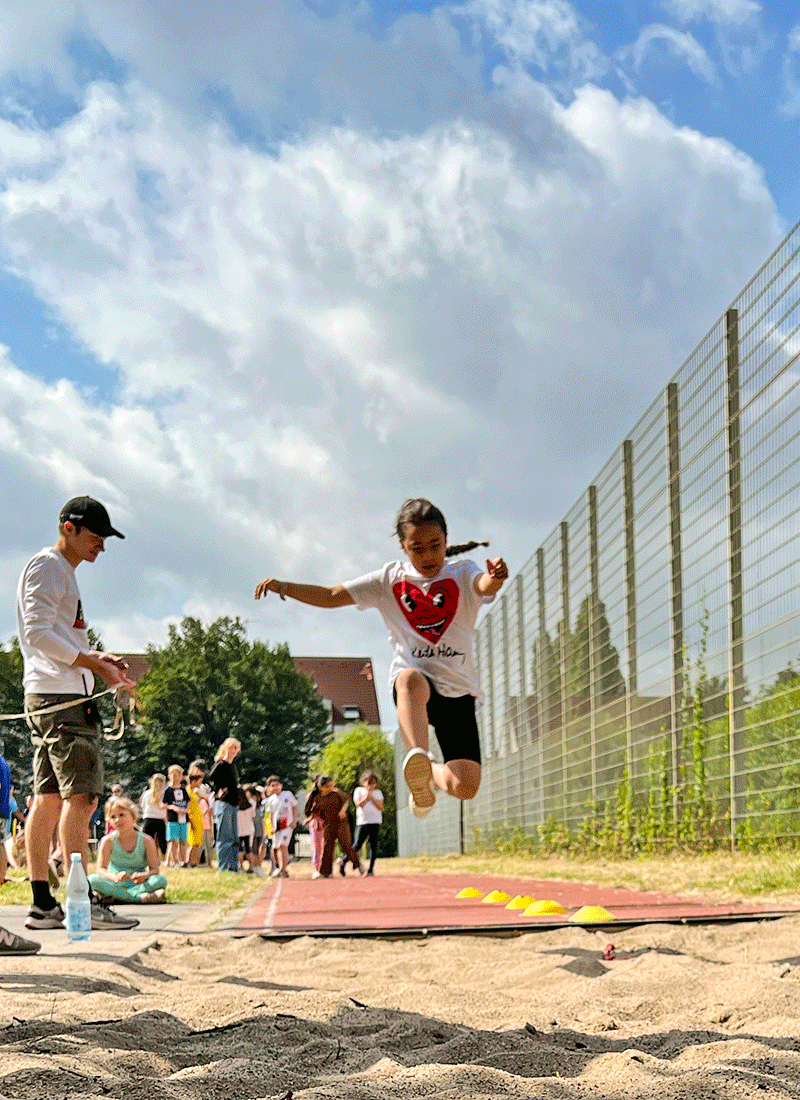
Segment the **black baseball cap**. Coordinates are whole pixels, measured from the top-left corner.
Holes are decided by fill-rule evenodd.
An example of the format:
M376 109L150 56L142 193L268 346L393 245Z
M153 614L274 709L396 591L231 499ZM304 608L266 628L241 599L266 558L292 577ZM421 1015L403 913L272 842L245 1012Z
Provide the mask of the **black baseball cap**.
M77 526L87 527L93 533L103 538L113 536L124 538L124 535L112 527L108 513L103 504L88 496L79 496L68 501L62 509L59 515L59 522L62 523L68 520Z

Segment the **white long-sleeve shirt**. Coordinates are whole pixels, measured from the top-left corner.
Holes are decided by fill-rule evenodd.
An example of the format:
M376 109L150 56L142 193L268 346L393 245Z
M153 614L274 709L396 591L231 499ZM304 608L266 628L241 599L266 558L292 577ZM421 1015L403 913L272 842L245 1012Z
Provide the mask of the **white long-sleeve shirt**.
M26 693L91 695L94 682L93 674L87 669L73 666L78 655L91 651L74 569L57 548L51 547L42 550L29 561L20 578L17 595L17 621L19 641L24 663L23 687Z

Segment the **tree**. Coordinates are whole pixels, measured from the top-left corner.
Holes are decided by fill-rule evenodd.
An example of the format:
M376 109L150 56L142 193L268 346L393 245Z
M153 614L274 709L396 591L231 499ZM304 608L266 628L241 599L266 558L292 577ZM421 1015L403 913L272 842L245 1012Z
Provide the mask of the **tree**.
M4 745L3 754L10 767L12 779L23 805L32 769L32 749L29 731L25 720L0 723L0 740ZM23 712L24 698L22 683L23 661L18 641L16 637L9 640L7 648L0 646L0 713L18 714Z
M320 749L328 736L329 717L312 681L296 670L286 645L269 646L261 642L249 642L242 621L223 616L206 628L199 620L185 616L179 627L171 626L167 645L148 649L150 668L136 688L145 714L143 732L147 748L148 770L163 770L174 761L185 765L198 756L211 762L221 742L233 736L243 743L236 769L243 778L258 780L273 772L280 775L291 790L300 786L306 777L309 761Z
M357 723L344 735L328 743L311 764L310 775L323 774L332 776L335 785L351 796L362 774L368 770L375 771L379 778L379 786L384 795L383 819L378 844L379 856L394 856L397 852L396 800L394 768L394 749L381 729L369 726L365 723Z

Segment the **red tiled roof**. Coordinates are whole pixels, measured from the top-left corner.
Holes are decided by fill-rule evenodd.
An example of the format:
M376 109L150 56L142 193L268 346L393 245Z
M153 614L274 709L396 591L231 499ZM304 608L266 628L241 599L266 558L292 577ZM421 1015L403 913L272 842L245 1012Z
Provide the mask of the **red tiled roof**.
M371 725L381 725L372 662L370 657L298 657L292 658L296 668L314 681L320 695L331 702L333 710L332 720L335 727L353 720L344 716L344 707L358 707L362 720Z

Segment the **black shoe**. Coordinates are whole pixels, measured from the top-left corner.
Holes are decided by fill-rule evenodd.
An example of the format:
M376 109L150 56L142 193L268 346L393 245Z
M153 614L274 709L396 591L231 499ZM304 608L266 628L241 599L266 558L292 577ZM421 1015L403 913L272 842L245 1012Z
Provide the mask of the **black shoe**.
M37 942L26 939L0 926L0 955L28 955L37 953L41 949L41 945Z
M109 907L104 898L98 901L93 901L91 907L91 926L93 930L106 930L115 931L131 929L137 927L140 923L139 919L120 916Z
M24 924L26 928L35 930L64 928L65 912L57 902L50 910L44 910L35 905L30 907Z
M344 877L346 873L346 859L341 859L338 863L338 867L340 875Z

